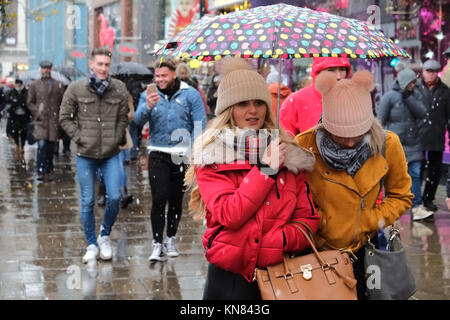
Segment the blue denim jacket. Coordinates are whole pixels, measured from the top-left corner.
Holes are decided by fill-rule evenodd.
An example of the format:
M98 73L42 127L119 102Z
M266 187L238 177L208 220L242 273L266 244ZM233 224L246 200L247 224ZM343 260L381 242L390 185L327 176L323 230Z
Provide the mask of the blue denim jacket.
M139 105L134 117L134 122L141 126L148 120L149 124L150 146L166 147L185 146L189 148L197 135L200 135L206 126L207 119L202 99L199 92L182 81L180 85L180 89L175 93L169 101L167 96L158 90L160 97L160 101L156 103L154 107L149 109L146 103L146 90L141 95Z

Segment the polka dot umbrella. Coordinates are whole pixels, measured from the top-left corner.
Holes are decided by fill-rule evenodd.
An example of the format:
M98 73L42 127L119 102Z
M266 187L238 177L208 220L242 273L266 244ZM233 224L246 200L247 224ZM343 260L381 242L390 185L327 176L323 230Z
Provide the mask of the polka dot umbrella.
M206 16L190 25L178 34L157 51L156 55L195 59L203 61L215 61L227 56L236 56L244 58L268 58L287 59L307 57L320 57L375 58L400 56L409 57L408 53L398 46L379 29L367 22L285 4L268 5L218 16ZM278 100L277 128L279 124L279 102ZM278 76L281 77L281 69Z
M381 30L367 22L326 13L284 4L264 6L213 17L207 16L190 25L176 36L167 44L157 51L157 55L171 56L181 58L190 58L205 61L217 60L225 56L238 56L246 58L282 58L282 59L323 56L328 57L369 58L392 57L398 56L409 57L408 53L383 34Z

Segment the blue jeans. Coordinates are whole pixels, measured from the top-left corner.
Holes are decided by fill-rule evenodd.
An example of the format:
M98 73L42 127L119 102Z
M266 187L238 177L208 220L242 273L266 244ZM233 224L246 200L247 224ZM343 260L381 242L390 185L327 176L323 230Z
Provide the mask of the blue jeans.
M140 140L141 130L142 132L142 126L137 125L134 121L129 124L129 129L131 138L133 142L133 146L130 150L130 156L132 160L136 159L138 152L139 148L138 148Z
M414 195L413 203L412 208L416 207L422 204L421 187L421 161L414 161L409 163L408 164L408 174L410 175L412 182L411 191Z
M128 150L123 150L117 155L119 156L120 170L120 187L127 187L127 177L125 169L124 162L126 160L126 156L128 152ZM99 169L97 173L98 173L98 181L100 185L105 185L103 175L100 169Z
M38 140L37 145L38 146L37 153L37 170L38 174L47 174L53 172L53 160L56 143L57 142L45 140Z
M126 160L127 155L129 155L129 150L123 150L119 153L120 171L120 187L126 187L127 185L127 179L126 170L124 165L124 161Z
M112 157L104 159L94 159L78 156L77 155L76 162L77 173L81 196L81 219L88 245L92 244L97 245L95 225L94 204L95 206L95 183L97 170L100 169L105 183L107 199L101 230L101 236L109 235L113 226L119 211L120 193L120 176L116 173L120 171L119 154Z

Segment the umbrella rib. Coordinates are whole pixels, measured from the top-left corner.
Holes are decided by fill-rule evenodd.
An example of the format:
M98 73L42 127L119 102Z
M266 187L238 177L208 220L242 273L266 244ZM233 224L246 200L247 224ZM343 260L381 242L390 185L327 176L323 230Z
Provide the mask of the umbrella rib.
M277 48L278 50L279 44L279 29L277 25L276 26L276 22L279 22L281 24L279 21L279 16L277 16L274 20L274 39L272 42L272 46L273 50L272 54L276 53ZM276 56L278 55L276 54L275 54Z

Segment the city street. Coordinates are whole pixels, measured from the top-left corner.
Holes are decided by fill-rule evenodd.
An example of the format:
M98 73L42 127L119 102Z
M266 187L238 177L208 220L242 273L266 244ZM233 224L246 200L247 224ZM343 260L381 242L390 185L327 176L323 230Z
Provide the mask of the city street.
M25 147L25 162L14 160L13 145L7 141L5 133L5 123L4 118L1 122L0 155L0 299L201 299L206 268L201 241L203 230L202 222L195 222L186 214L182 219L177 236L181 255L177 258L172 258L162 263L150 264L147 260L151 252L150 202L151 196L148 181L147 171L142 171L137 161L127 167L129 192L134 195L135 201L125 210L121 209L111 235L114 251L112 262L98 261L97 265L83 265L80 260L85 251L86 244L79 214L79 191L75 173L75 156L67 157L60 156L55 158L55 181L43 183L37 181L35 171L36 145ZM103 212L103 208L96 209L96 225L98 230Z
M75 170L75 146L72 144L72 155L67 157L60 155L55 158L55 182L37 182L35 170L36 146L25 146L25 157L23 161L14 158L14 145L6 139L5 129L6 121L2 118L0 131L0 299L131 299L162 299L166 300L201 299L207 266L201 242L204 227L201 221L195 221L187 214L186 205L190 195L185 196L185 208L177 236L180 256L152 264L147 259L150 254L152 237L149 217L151 197L147 174L145 154L141 154L139 160L126 166L128 177L128 188L136 200L126 209L121 209L111 235L114 251L112 263L99 261L93 265L84 265L80 262L86 246L79 214L80 199ZM410 264L416 279L417 291L412 299L426 300L431 299L450 299L450 215L445 206L445 186L442 178L436 203L440 207L433 221L411 224L409 213L404 214L399 221L403 241L406 247ZM97 230L104 210L96 207Z

